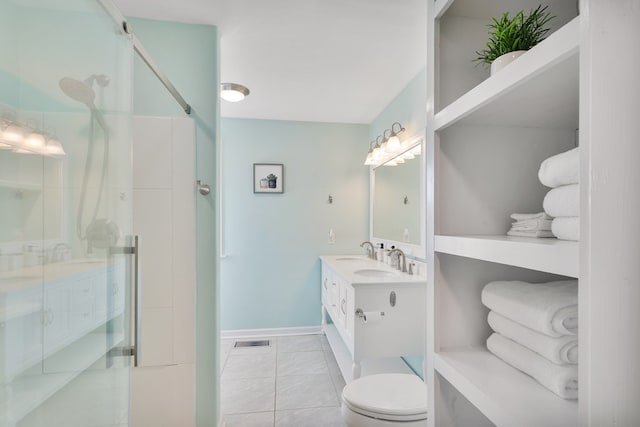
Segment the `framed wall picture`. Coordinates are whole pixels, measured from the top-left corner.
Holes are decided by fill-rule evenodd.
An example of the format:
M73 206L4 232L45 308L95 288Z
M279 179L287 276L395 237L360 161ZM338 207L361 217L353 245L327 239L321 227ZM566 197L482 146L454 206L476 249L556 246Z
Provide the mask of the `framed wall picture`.
M254 193L284 193L284 169L283 164L271 164L253 163L253 171Z

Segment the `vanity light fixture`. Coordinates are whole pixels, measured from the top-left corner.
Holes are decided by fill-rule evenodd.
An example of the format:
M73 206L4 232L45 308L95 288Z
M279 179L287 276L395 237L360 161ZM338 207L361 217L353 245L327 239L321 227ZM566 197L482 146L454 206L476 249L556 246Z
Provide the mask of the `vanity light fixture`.
M417 135L405 139L400 145L400 148L394 152L389 150L386 152L376 157L376 152L374 147L373 154L373 163L369 165L375 169L380 166L396 166L405 163L405 161L410 160L421 154L421 145L423 141L423 136ZM382 135L377 138L380 139Z
M220 94L221 98L227 101L232 102L238 102L243 100L250 92L248 88L242 85L236 83L226 82L220 84Z
M382 135L378 135L372 150L371 145L364 164L370 166L377 166L388 163L392 159L396 160L390 166L402 163L406 160L413 159L415 153L411 150L413 147L412 141L407 140L401 143L398 135L406 130L399 122L394 122L390 129L385 129ZM379 142L380 138L383 141Z

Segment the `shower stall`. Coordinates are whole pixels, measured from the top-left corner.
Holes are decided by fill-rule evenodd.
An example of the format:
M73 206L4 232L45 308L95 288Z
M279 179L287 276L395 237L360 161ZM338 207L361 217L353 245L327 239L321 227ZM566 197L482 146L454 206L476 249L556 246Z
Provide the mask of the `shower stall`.
M101 2L84 0L0 0L0 216L0 426L128 426L130 366L135 362L136 315L136 247L132 232L132 112L133 38L115 23Z

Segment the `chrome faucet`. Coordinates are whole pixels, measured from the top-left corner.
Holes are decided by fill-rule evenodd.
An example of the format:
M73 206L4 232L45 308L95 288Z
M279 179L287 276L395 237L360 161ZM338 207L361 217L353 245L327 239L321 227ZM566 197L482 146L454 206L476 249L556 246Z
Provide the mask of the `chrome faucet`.
M363 248L368 245L367 249L367 253L368 257L374 260L376 259L376 256L373 244L369 241L365 241L361 243L360 247L364 247Z
M53 248L51 252L51 262L57 262L64 261L70 250L70 246L66 243L63 242L56 244Z
M393 256L396 252L398 255L398 269L402 272L407 272L406 263L406 258L404 252L400 249L396 248L392 250L391 250L389 254L389 256ZM400 255L402 258L402 264L400 264Z

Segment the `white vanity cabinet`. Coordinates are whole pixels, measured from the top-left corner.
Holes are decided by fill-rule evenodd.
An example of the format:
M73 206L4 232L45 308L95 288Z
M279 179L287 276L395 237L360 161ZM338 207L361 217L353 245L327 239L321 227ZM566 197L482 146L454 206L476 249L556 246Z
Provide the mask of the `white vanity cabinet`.
M114 347L122 344L124 339L123 316L126 305L125 297L126 271L124 262L118 261L107 263L100 259L77 259L64 262L31 267L0 274L0 425L13 425L44 400L66 385L87 368L102 358Z
M331 256L322 256L322 326L346 380L358 378L361 373L361 362L366 359L390 358L413 355L422 355L424 351L426 282L424 277L408 275L366 258ZM345 366L345 359L350 362L352 366Z

